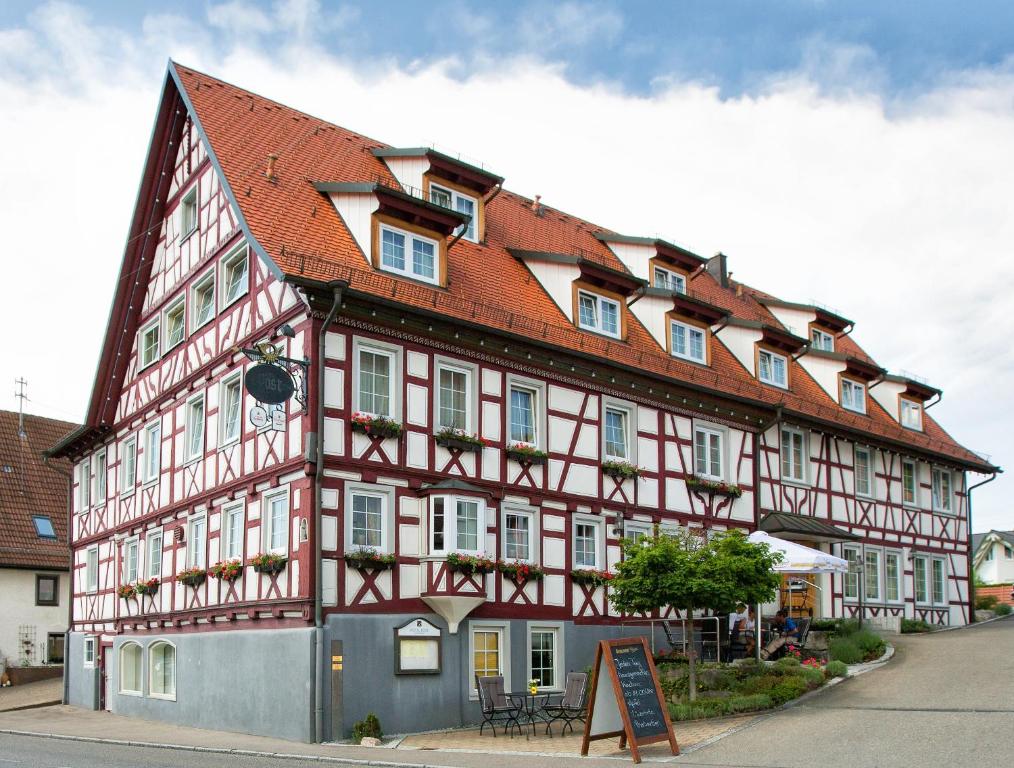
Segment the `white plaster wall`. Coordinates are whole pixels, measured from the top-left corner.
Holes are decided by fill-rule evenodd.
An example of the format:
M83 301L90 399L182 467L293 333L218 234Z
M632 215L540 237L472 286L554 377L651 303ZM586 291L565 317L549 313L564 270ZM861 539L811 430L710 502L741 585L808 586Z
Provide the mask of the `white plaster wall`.
M428 159L424 156L418 157L390 157L384 158L384 162L400 184L420 190L423 188L423 175L429 170L430 164Z
M68 603L70 592L70 575L65 572L59 573L58 606L35 606L36 574L54 575L54 572L0 568L0 656L5 658L7 664L14 666L20 663L19 628L24 625L35 626L34 662L41 663L45 658L48 632L63 633L67 630Z
M668 324L666 313L673 309L673 299L666 297L646 296L630 305L630 310L644 326L663 349L667 348Z
M650 245L610 242L608 246L633 274L643 279L650 280L649 269L649 260L656 256L656 248Z
M838 379L838 374L846 369L845 363L839 360L811 355L804 355L798 358L798 362L835 402L839 402Z
M566 264L532 259L525 261L528 267L569 321L574 322L573 313L573 282L580 276L580 270L576 264Z
M868 393L885 409L890 416L896 420L900 418L898 398L901 393L905 391L906 385L895 382L885 381L870 389L868 389Z
M811 309L804 310L766 305L767 309L774 315L776 319L792 333L803 338L809 339L808 325L816 319L816 312Z
M379 206L376 196L372 194L337 194L330 194L331 201L363 253L367 264L371 264L371 229L372 215Z
M763 336L759 329L746 328L734 326L727 326L718 333L717 337L752 375L756 376L755 363L755 345Z

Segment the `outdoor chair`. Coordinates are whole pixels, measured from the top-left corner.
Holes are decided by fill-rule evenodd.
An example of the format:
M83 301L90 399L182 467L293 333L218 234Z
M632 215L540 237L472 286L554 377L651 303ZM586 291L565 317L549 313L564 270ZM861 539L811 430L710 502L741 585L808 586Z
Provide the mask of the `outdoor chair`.
M548 701L542 707L542 711L547 721L546 734L552 735L551 729L553 722L560 720L564 722L561 735L565 733L568 727L574 732L573 724L574 720L584 723L588 683L588 674L584 672L569 672L566 678L566 687L561 699L555 703Z
M733 628L729 638L728 654L727 657L730 661L736 659L743 658L746 654L747 644L743 633L740 626L742 622L738 622Z
M796 644L800 647L805 647L806 641L810 626L812 622L812 618L809 617L800 619L797 623L798 637Z
M519 708L505 693L503 676L487 676L481 677L477 675L475 677L483 719L480 729L480 736L486 724L490 724L495 739L496 733L496 726L498 722L504 724L504 734L506 735L509 728L517 727L520 734L521 725L518 719Z

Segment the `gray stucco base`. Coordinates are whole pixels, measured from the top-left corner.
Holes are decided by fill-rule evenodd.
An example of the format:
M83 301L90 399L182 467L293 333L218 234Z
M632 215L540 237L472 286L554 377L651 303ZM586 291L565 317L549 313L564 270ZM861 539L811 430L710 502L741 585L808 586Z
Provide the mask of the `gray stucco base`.
M100 672L95 666L84 668L84 635L80 633L69 632L64 664L66 703L71 705L94 710L100 707Z

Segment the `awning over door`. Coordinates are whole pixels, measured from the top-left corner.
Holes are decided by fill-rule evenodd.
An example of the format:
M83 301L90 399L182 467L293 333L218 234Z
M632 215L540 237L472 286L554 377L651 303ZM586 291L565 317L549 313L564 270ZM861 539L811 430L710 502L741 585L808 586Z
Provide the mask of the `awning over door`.
M858 537L827 522L818 518L790 513L778 512L770 512L763 517L758 527L762 531L784 540L798 540L828 542L838 542L858 540Z
M849 570L847 560L796 543L776 538L762 531L755 531L748 537L751 542L767 544L774 551L782 552L783 557L782 562L775 566L773 570L778 573L789 574L845 573Z

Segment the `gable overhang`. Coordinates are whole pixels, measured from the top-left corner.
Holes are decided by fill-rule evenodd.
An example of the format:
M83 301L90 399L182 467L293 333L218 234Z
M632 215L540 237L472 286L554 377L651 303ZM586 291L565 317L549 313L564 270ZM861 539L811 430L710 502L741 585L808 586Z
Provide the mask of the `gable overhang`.
M614 269L582 257L577 261L582 281L602 288L607 289L628 297L644 289L647 285L646 281L629 273Z
M503 183L505 179L480 167L431 148L403 148L381 147L372 150L372 154L380 159L399 158L425 157L429 163L429 172L441 179L463 186L482 196Z
M936 397L942 396L942 390L934 387L925 382L906 376L887 374L885 372L884 379L887 381L898 384L904 385L905 389L901 394L916 400L925 402Z
M656 258L668 265L685 272L693 272L707 263L707 259L671 242L657 238L626 236L613 233L600 231L593 234L596 238L607 245L611 243L647 246L655 248Z
M784 301L773 297L763 296L755 296L756 300L763 305L770 307L781 307L787 309L814 313L814 323L821 326L825 329L836 333L840 333L854 326L854 322L827 308L815 305Z
M886 370L878 366L867 360L853 356L845 356L845 369L844 373L848 376L859 379L867 383L869 383L881 378L886 374Z
M373 182L319 182L313 182L314 189L325 195L361 194L371 194L376 198L378 205L376 212L444 236L449 236L469 221L469 216L430 202L387 185Z
M677 314L704 322L709 326L714 325L728 317L731 313L725 309L700 300L687 294L672 293L673 311Z

